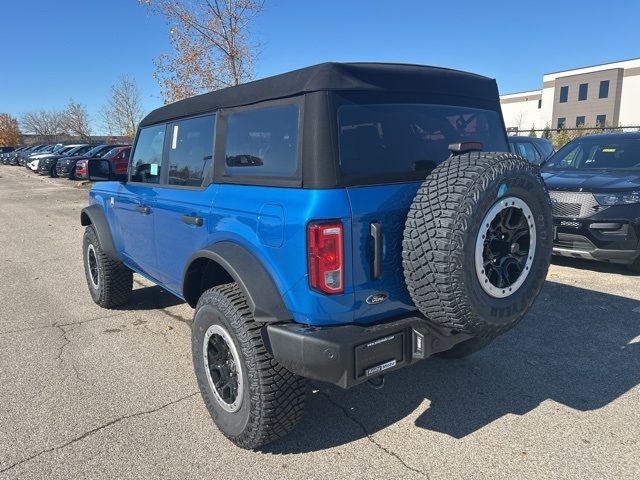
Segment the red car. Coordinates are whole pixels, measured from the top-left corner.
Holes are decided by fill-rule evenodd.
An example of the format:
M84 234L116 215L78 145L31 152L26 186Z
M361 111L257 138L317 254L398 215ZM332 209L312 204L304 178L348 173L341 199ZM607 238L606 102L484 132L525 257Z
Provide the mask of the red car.
M121 146L114 148L102 157L102 159L107 159L111 161L113 168L113 172L118 175L126 175L128 168L129 158L131 150L131 146ZM80 179L88 179L88 163L97 160L93 159L86 159L84 160L79 160L76 165L76 177Z

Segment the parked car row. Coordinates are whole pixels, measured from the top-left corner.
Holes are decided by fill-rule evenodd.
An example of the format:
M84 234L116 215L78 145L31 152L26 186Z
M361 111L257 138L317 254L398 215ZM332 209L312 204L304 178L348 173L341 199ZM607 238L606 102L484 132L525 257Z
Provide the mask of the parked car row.
M640 272L640 133L609 133L578 138L555 153L549 140L529 137L509 136L509 150L540 166L543 177L549 190L554 216L554 254L624 264L634 271ZM39 174L72 179L88 179L88 164L101 158L111 160L111 171L120 178L127 173L131 145L52 144L23 147L0 154L2 164L22 165Z
M20 147L8 152L0 154L0 162L6 165L23 166L32 171L42 175L53 177L63 177L72 180L87 179L87 166L89 162L101 159L106 159L110 161L114 172L126 173L131 146L124 144L73 144L69 145L57 144L48 144L26 147Z

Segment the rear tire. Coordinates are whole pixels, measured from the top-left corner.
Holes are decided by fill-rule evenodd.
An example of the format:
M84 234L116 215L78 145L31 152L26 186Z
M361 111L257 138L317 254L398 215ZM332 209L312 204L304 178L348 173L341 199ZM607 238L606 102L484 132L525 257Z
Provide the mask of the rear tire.
M83 255L85 274L90 293L95 303L104 308L113 308L125 303L130 299L133 288L133 272L123 264L106 256L101 246L93 225L89 225L85 230L83 241Z
M528 311L544 284L550 261L552 248L552 218L547 191L537 169L524 159L510 153L472 153L452 157L433 170L417 193L409 212L404 232L403 251L403 264L408 290L416 306L432 323L481 338L460 344L458 351L463 352L480 349L492 339L513 327Z
M265 348L262 337L262 325L256 323L237 284L233 283L209 289L203 293L197 304L192 331L192 351L195 373L203 400L213 420L225 436L241 448L254 449L280 438L289 433L296 425L303 413L306 383L305 379L292 373L277 363Z

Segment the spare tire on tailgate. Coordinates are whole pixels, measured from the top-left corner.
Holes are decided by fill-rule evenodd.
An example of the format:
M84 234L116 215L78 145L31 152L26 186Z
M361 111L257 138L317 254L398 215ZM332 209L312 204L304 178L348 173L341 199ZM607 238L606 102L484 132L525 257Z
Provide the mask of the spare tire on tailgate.
M477 337L456 346L449 356L462 356L477 350L514 326L528 311L543 286L550 262L552 246L552 217L548 194L536 167L518 156L508 153L474 152L449 158L435 169L426 179L417 193L409 211L404 233L403 248L403 267L408 290L415 305L432 323Z

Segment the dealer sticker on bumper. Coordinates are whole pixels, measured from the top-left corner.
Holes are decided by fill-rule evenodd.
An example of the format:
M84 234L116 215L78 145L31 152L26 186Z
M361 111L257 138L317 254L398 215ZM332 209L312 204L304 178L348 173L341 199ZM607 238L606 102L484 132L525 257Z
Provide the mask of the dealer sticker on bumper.
M365 376L369 376L381 373L383 371L393 367L397 364L396 360L392 360L390 361L379 365L365 370Z

